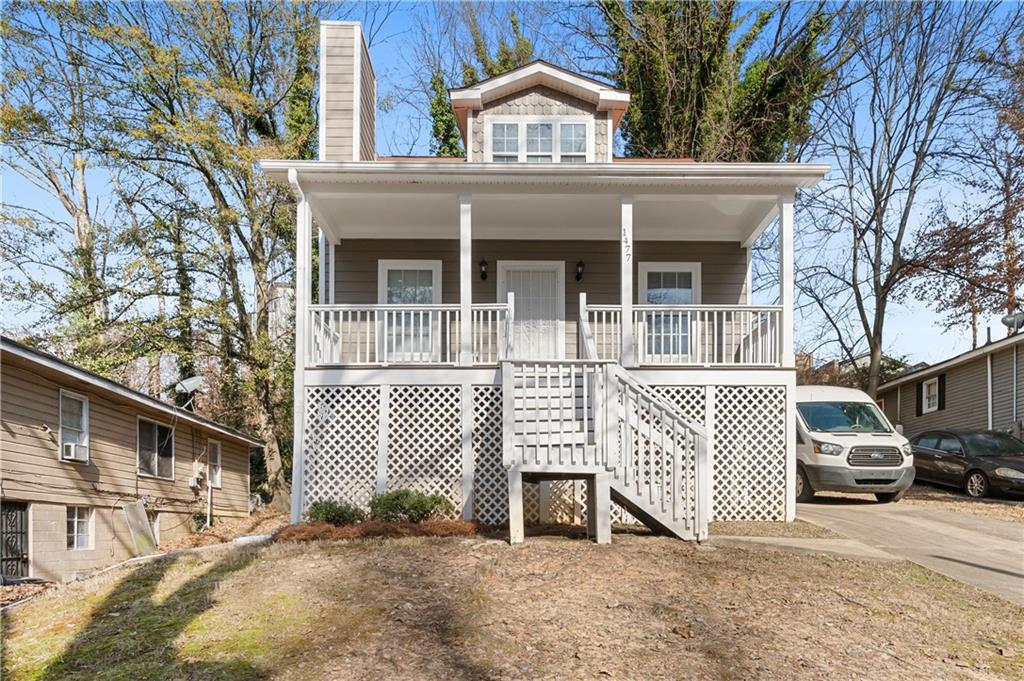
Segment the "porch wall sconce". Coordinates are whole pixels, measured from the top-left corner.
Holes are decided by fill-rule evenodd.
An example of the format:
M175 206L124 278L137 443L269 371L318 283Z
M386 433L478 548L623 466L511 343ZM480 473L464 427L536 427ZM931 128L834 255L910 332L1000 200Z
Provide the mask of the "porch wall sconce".
M482 259L479 264L480 276L480 280L486 280L488 276L488 264L486 260Z
M575 280L578 282L582 280L584 272L585 267L585 263L581 260L576 263L576 269Z

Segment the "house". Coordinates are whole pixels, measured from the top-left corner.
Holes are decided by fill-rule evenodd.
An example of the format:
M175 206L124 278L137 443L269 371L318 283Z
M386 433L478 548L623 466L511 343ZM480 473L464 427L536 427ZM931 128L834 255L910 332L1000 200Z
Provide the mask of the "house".
M929 429L998 430L1020 433L1024 425L1024 335L1019 333L935 364L913 369L878 387L877 396L880 405L891 422L901 426L908 437Z
M58 582L149 550L148 541L165 542L194 529L193 513L212 513L213 518L248 516L249 450L262 445L258 440L133 390L3 336L0 345L0 573L9 576L30 576ZM144 529L147 516L153 533L129 530L129 519L134 513Z
M374 493L405 486L447 496L463 516L487 524L509 524L512 542L521 541L525 522L585 519L598 541L607 541L610 521L636 519L686 538L704 538L709 518L791 520L794 514L793 202L796 189L814 186L828 169L821 165L695 163L686 159L621 159L613 157L613 138L631 94L540 60L449 94L467 151L466 159L375 156L375 80L359 23L327 21L321 25L319 160L263 160L269 178L292 186L297 203L297 288L293 520L299 520L312 501L332 497L365 505ZM780 291L778 305L752 304L751 245L774 222L779 223ZM319 280L309 283L314 219L320 244ZM310 304L314 283L320 304Z

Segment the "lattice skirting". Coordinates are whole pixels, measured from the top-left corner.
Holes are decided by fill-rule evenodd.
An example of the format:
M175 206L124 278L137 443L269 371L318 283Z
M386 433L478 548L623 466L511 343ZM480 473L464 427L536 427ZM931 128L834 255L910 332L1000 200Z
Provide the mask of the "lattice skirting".
M501 386L473 385L465 407L471 410L471 453L462 451L463 387L457 385L397 386L312 387L306 389L305 463L303 470L302 508L319 499L346 500L365 508L375 492L405 487L447 496L459 513L489 525L505 524L508 516L507 474L502 464ZM711 452L713 463L713 520L783 520L785 516L785 476L786 398L784 386L719 386L715 388L715 445ZM546 485L524 484L525 522L585 522L585 486L581 483L553 482ZM702 386L658 386L654 389L690 420L704 424L708 390ZM613 504L613 522L636 522L625 510ZM381 403L387 401L387 418L382 418ZM472 480L465 489L463 479Z

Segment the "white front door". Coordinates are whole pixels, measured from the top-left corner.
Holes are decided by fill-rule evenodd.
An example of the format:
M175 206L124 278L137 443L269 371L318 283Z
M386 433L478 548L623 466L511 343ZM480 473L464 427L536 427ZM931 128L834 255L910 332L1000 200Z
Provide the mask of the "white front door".
M514 293L513 357L517 359L562 359L565 353L564 330L565 304L565 286L564 261L498 261L498 300L506 300L509 292Z

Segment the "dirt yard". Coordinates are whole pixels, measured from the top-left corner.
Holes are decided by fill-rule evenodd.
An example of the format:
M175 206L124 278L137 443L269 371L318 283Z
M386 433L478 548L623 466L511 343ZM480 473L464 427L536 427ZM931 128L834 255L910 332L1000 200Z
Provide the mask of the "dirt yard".
M177 557L49 592L14 610L4 623L4 679L299 679L545 679L578 678L661 679L971 679L1024 678L1024 609L911 565L705 547L641 533L616 534L610 547L567 536L530 537L518 548L492 538L417 538L305 544L281 543L262 548L236 548Z
M255 510L249 517L219 520L215 519L214 525L202 533L191 533L161 544L158 551L162 553L231 541L237 537L251 535L272 535L289 523L289 514L266 507Z

